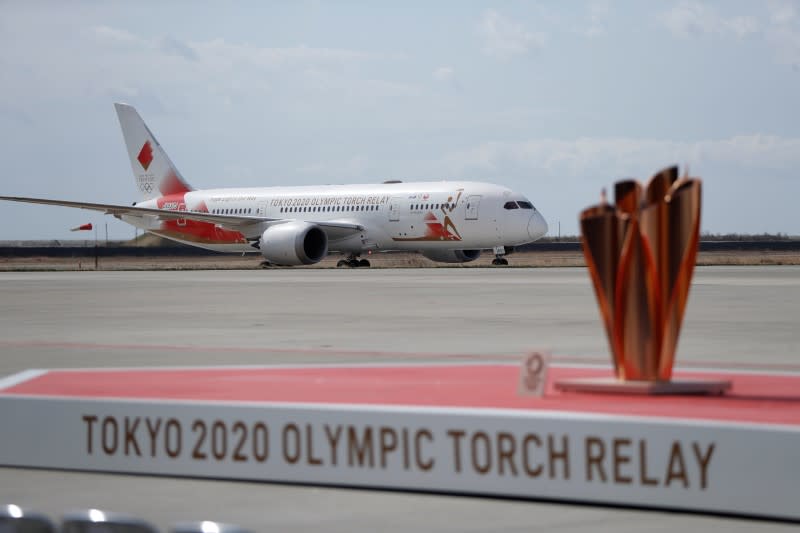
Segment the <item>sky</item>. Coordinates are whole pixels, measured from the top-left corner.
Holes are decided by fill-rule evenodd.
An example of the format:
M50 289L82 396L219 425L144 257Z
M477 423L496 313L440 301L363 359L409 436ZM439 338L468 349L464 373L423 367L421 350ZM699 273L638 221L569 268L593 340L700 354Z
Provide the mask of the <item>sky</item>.
M675 164L703 180L702 232L800 235L800 10L800 1L589 1L585 2L365 1L188 2L0 1L0 194L130 205L139 199L113 106L115 100L134 104L191 186L201 188L459 179L501 183L527 196L548 220L551 236L577 234L579 211L599 201L600 191L627 177L645 180L661 168ZM135 229L115 219L88 211L1 202L0 240L81 238L68 229L90 221L111 239L133 238Z

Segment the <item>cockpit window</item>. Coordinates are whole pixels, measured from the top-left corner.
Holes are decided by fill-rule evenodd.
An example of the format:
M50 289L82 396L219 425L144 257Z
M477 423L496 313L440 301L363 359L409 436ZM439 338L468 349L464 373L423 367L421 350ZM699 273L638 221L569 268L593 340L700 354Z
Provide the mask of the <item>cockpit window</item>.
M504 209L509 210L518 208L517 204L518 203L513 201L509 201L504 204Z
M533 206L531 202L527 201L519 201L518 203L520 208L525 209L533 209Z

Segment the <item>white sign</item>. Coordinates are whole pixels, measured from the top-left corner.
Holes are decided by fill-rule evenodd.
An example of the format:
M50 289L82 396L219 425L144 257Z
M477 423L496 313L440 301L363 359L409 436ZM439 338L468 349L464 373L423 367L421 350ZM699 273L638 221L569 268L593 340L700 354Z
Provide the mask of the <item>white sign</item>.
M541 410L408 407L115 400L96 401L79 399L0 396L1 464L11 466L251 480L344 485L550 499L763 516L800 520L800 429L793 427L660 419Z

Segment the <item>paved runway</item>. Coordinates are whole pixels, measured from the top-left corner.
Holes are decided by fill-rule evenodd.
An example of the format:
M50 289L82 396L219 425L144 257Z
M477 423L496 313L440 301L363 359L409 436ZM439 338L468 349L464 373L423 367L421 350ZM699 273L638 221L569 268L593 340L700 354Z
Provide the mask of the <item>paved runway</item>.
M609 359L591 287L585 269L508 269L300 270L257 271L0 273L0 377L29 368L212 365L322 362L517 360L529 349L549 349L557 360L605 362ZM185 519L208 518L238 523L262 531L303 531L321 526L327 531L524 531L555 528L564 531L702 530L706 531L789 530L791 526L737 519L560 504L264 484L0 469L0 503L16 502L56 515L71 509L95 506L137 514L165 528L168 524ZM678 351L678 365L800 369L796 312L800 296L800 267L698 267Z

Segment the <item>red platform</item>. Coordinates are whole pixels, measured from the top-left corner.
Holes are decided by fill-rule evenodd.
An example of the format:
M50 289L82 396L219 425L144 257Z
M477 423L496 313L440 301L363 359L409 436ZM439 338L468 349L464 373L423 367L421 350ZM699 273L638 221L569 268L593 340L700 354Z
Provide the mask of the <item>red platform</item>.
M732 390L723 396L634 397L621 395L566 393L555 390L551 383L559 379L610 376L610 370L590 367L554 367L550 369L549 386L543 398L517 396L518 366L505 364L479 365L474 364L449 365L341 366L290 367L93 370L52 370L32 379L0 390L0 394L101 399L120 398L128 399L374 405L542 410L751 423L800 425L800 374L736 372L676 372L675 378L726 379L733 381Z

